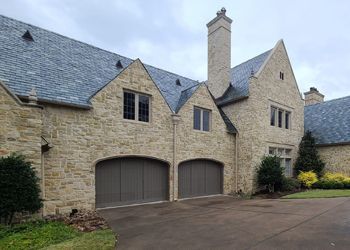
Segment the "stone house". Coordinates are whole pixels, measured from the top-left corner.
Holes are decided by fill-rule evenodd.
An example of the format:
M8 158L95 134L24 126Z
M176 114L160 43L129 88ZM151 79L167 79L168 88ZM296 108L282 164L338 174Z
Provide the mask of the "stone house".
M298 88L284 43L280 40L274 48L231 69L231 20L222 9L213 20L208 23L208 80L202 83L143 63L138 59L134 60L4 16L0 16L0 155L4 156L14 152L21 152L32 162L41 180L44 214L63 213L70 212L73 207L90 209L142 203L241 192L254 192L256 168L265 154L280 154L287 175L291 175L292 167L304 129L304 102Z
M326 169L329 171L343 173L350 176L350 96L345 97L328 101L324 101L324 95L319 92L316 88L312 87L308 92L304 93L305 97L305 130L311 131L316 140L316 144L321 158L326 164Z

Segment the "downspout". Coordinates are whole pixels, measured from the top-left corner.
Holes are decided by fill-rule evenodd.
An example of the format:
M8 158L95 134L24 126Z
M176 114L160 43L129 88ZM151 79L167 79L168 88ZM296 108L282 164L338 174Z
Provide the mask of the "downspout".
M173 132L173 200L176 201L177 199L178 198L175 190L176 190L176 184L178 180L177 176L176 157L177 157L176 152L177 146L176 148L177 140L177 126L180 120L180 115L176 114L172 114Z
M239 136L238 131L235 135L235 190L237 194L238 192L238 174L239 176L238 171L238 150L239 142L238 144L239 138Z

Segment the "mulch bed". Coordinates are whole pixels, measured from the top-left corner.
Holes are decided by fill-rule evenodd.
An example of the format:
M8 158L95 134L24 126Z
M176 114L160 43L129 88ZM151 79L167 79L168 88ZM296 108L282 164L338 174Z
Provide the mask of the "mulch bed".
M98 215L96 211L82 210L76 210L71 213L72 214L62 215L51 215L44 217L48 221L59 221L71 226L82 232L89 232L101 229L105 229L109 228L108 224L107 223L103 218Z

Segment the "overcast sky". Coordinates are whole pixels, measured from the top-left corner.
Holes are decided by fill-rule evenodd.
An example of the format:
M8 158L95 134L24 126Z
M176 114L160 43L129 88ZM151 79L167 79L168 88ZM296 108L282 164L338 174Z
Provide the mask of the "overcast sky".
M315 86L329 99L350 95L350 80L348 79L350 70L350 0L295 0L291 1L271 0L190 0L92 0L88 1L60 0L0 0L0 14L14 18L70 37L134 59L139 58L145 63L197 80L206 80L207 70L207 32L206 23L216 16L216 12L224 6L227 10L227 15L233 19L232 30L232 67L273 47L280 38L284 39L301 92L307 91L310 86Z

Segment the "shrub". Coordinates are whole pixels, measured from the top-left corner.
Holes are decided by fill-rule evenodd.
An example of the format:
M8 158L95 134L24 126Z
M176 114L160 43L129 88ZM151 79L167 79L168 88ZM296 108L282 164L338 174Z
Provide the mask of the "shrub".
M275 186L279 186L282 184L283 176L283 169L281 166L280 162L280 158L276 156L265 156L262 161L258 170L258 183L260 186L264 186L268 188L269 192L274 192L275 190Z
M348 177L340 173L332 173L328 172L316 183L315 183L314 187L324 189L337 189L350 188L350 177Z
M300 181L294 178L283 177L281 188L281 191L295 191L299 189L300 189L301 183L300 185Z
M36 175L35 172L30 163L25 160L24 156L12 154L11 156L0 158L0 218L3 218L6 224L11 224L15 213L19 213L28 212L33 213L38 211L42 207L42 202L39 195L40 193L40 188L38 182L39 180Z
M304 172L302 170L298 176L298 179L304 187L311 188L313 184L317 182L318 180L316 173L315 173L312 171Z
M300 143L299 147L298 156L296 160L294 170L295 170L295 174L298 175L301 171L305 172L312 171L317 174L318 177L322 176L325 165L325 164L319 157L317 149L315 145L315 139L312 135L310 131L307 131L303 137L301 142Z
M321 179L313 185L314 188L325 189L342 189L344 188L344 184L342 182L334 180L331 180Z

